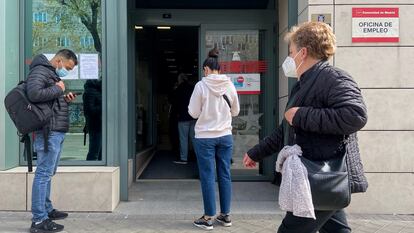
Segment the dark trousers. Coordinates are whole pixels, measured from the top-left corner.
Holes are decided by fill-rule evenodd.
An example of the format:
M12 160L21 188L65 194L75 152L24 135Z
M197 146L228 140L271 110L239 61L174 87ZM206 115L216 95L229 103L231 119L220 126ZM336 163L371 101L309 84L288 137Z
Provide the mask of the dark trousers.
M308 218L296 217L291 212L287 212L285 217L282 222L278 230L278 233L315 233L319 231L319 233L350 233L351 229L348 225L345 212L342 209L337 211L315 211L316 220Z
M102 160L102 135L101 131L89 131L89 149L86 160L90 160L93 161L98 160L98 161Z

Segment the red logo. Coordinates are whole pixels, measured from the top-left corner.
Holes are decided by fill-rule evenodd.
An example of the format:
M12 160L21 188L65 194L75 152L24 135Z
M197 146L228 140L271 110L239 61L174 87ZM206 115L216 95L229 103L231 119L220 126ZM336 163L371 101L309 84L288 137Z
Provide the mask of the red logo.
M243 83L244 81L244 77L243 76L239 76L237 79L238 84L239 83Z

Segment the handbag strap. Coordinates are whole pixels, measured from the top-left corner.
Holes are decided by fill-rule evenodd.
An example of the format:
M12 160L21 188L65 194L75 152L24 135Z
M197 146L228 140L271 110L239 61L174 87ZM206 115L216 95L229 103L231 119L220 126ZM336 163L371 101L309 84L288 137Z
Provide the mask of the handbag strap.
M229 100L226 94L223 94L223 97L230 109L231 109L231 105Z

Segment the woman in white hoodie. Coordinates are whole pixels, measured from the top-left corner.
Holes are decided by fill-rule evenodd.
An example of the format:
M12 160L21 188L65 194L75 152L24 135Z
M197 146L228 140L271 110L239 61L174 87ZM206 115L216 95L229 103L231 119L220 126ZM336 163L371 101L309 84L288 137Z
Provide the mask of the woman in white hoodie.
M219 186L220 202L221 213L215 219L224 226L231 226L230 214L231 194L231 176L230 169L233 146L232 127L232 117L239 115L239 102L236 90L229 77L220 74L220 66L218 60L218 53L217 49L213 49L203 64L204 76L196 85L190 100L188 108L191 116L196 119L194 145L197 157L204 207L204 214L201 218L194 221L194 225L201 228L209 230L213 230L213 218L216 214L215 195L215 172L217 169L217 178Z

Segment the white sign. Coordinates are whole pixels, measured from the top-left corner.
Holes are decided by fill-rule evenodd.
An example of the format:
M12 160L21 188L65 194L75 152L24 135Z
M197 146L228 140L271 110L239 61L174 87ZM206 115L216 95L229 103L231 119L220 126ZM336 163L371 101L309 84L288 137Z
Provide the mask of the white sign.
M352 17L352 43L365 42L399 42L399 8L353 8Z
M238 94L260 94L260 73L251 73L247 74L225 74L230 77L233 83L236 88Z
M83 79L98 79L99 77L99 61L98 54L80 54L80 78Z
M74 79L78 79L79 77L79 73L78 66L75 66L70 72L69 70L69 74L67 76L63 77L61 77L61 79L66 80ZM44 54L49 61L56 55L54 54ZM76 54L77 58L79 58L78 54L77 56Z

